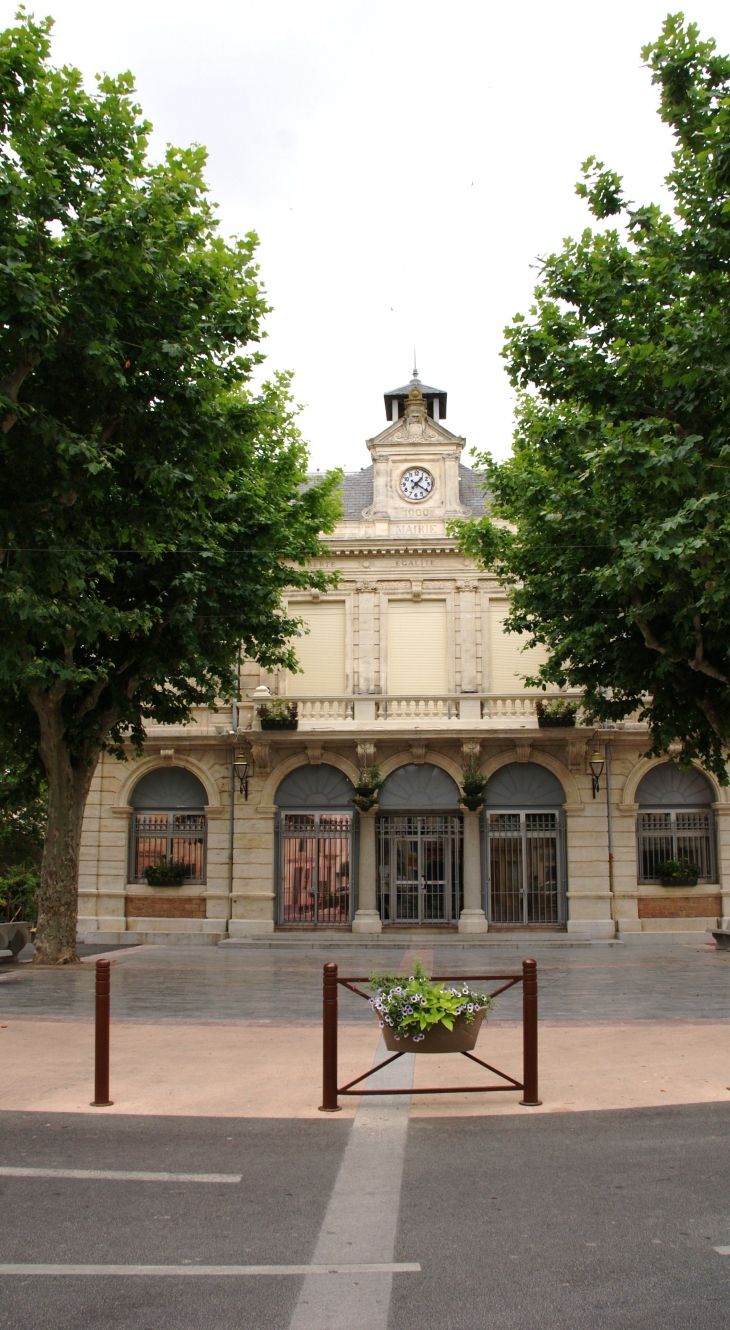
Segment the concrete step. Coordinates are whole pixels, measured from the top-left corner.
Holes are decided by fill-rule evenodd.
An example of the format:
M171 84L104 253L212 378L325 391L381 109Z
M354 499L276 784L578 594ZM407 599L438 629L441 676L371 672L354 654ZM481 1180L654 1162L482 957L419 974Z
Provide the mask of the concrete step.
M105 931L87 932L81 940L88 945L137 945L142 944L164 946L216 946L227 938L225 931L215 932L201 932L125 931Z
M588 935L576 934L542 934L535 932L474 934L440 933L420 931L414 932L372 934L330 933L318 933L257 935L247 938L226 938L217 945L224 947L247 947L253 949L303 949L339 951L351 949L415 948L446 947L453 949L498 948L518 950L528 955L533 947L582 947L596 945Z

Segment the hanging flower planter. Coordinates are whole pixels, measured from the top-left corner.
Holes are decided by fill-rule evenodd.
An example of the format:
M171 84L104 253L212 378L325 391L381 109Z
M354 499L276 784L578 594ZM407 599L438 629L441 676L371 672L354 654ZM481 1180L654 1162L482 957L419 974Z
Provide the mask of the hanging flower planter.
M432 1026L419 1037L408 1035L397 1036L391 1027L383 1025L383 1039L387 1050L394 1051L433 1054L456 1053L471 1051L475 1048L482 1022L487 1014L485 1010L480 1010L469 1025L463 1015L456 1018L451 1030L441 1023Z
M487 783L487 779L478 767L476 759L473 755L464 771L460 801L461 807L470 812L478 812L484 805L484 793Z
M350 801L363 813L368 813L376 807L380 790L384 784L378 765L374 765L369 769L364 769L361 774L353 797Z
M468 1052L474 1049L482 1022L492 1004L489 995L471 990L466 982L456 986L447 986L429 979L420 961L415 962L413 974L406 978L387 974L371 976L369 982L377 994L369 1000L378 1018L386 1048L390 1051L438 1054Z

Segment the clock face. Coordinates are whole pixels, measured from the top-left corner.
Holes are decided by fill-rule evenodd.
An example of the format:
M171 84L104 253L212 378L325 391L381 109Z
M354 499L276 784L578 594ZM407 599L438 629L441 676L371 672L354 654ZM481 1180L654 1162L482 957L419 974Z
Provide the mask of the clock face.
M400 481L400 488L405 497L413 501L420 501L428 497L433 489L433 478L429 472L421 468L412 468L405 472Z

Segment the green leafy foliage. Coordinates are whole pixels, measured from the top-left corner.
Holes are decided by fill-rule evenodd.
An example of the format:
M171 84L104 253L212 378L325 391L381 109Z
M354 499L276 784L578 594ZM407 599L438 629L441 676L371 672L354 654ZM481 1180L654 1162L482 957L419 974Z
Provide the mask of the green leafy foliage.
M72 958L78 837L86 794L100 750L142 746L145 722L186 723L195 705L211 705L234 691L239 650L268 666L297 667L292 642L300 623L283 612L281 594L287 586L327 589L333 576L307 567L339 514L338 473L306 484L306 455L286 374L253 391L250 383L267 306L255 262L256 234L227 241L220 236L204 182L205 151L169 148L160 164L146 158L149 128L133 98L133 76L105 77L88 93L78 70L50 65L50 19L38 23L21 12L17 24L0 34L0 569L0 715L13 719L41 756L48 784L48 822L40 897L39 946L44 959Z
M149 885L163 886L168 885L176 885L185 881L187 874L187 867L184 861L177 861L173 859L167 860L165 856L161 855L156 862L148 867L145 872L145 876Z
M538 699L536 703L536 712L539 724L544 727L574 727L577 713L577 704L562 698L548 700Z
M34 924L36 916L36 899L40 881L40 874L38 866L29 861L9 867L0 874L0 921L11 922L19 920Z
M462 781L462 802L471 811L476 811L484 805L484 791L489 780L479 769L476 759L472 756L464 770Z
M296 729L298 721L298 704L294 702L287 702L281 698L276 698L269 703L260 704L257 710L262 729Z
M698 759L726 783L725 759L730 731L730 317L730 63L679 14L667 18L661 38L642 52L660 93L660 113L675 136L674 167L667 181L674 198L674 215L624 201L620 178L590 158L579 190L598 219L620 215L621 229L588 230L542 262L534 307L507 330L505 358L520 401L513 454L504 464L481 458L492 500L491 514L482 521L456 525L463 548L496 572L512 596L507 630L527 632L551 654L531 684L557 683L585 690L585 718L613 722L636 712L649 723L652 753L661 754L677 739L683 744L682 765Z
M487 1010L493 1004L490 995L473 992L465 982L459 987L446 987L441 983L434 983L427 975L422 963L416 960L412 974L406 978L388 973L370 975L368 982L377 994L369 1001L380 1018L381 1028L386 1024L392 1027L396 1038L410 1036L418 1043L424 1036L424 1032L437 1024L443 1024L448 1030L452 1030L456 1019L462 1015L467 1024L472 1024L476 1013Z
M355 789L355 793L352 800L361 812L368 812L376 805L379 792L385 782L380 772L377 764L362 771Z
M659 872L661 882L679 885L696 885L700 871L699 867L687 859L683 858L678 860L668 859L661 864Z

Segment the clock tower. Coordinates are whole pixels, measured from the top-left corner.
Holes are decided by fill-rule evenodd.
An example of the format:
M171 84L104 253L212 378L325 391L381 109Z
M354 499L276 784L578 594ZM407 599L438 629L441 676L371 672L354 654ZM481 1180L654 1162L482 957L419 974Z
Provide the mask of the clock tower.
M444 391L421 384L416 368L409 384L385 394L386 413L389 423L381 433L366 442L373 459L373 502L362 511L363 526L368 525L373 535L407 538L419 535L445 537L447 519L469 516L470 509L462 504L460 496L460 457L466 440L449 432L444 425L447 395Z

